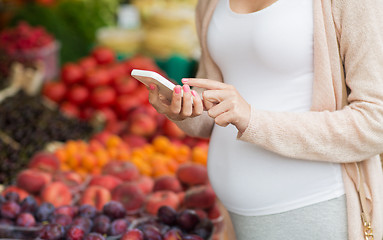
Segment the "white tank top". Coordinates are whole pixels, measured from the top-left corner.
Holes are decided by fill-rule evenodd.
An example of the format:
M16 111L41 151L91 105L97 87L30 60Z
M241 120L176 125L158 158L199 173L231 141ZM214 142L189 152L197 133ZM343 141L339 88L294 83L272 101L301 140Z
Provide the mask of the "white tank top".
M229 0L220 0L208 28L208 48L212 57L222 71L224 82L235 86L240 93L255 109L273 111L305 112L310 110L312 98L313 74L313 1L307 0L279 0L265 9L253 13L245 14L236 13L231 10ZM228 210L238 214L252 216L279 213L338 197L344 193L340 164L293 159L279 155L244 141L236 140L237 130L233 125L222 127L216 125L213 130L209 151L208 170L211 183L217 195Z

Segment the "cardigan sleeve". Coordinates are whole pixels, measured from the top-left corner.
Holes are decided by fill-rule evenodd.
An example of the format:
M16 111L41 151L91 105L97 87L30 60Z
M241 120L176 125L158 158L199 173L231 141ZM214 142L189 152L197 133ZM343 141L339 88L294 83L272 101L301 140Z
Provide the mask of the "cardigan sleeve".
M184 120L180 121L174 121L187 135L197 137L205 138L209 138L211 134L214 124L214 119L208 116L207 111L203 111L202 115L192 118L188 118ZM196 18L195 16L196 23L196 27L200 43L201 45L202 39L201 35L202 29L202 24L206 9L207 9L207 5L209 1L205 0L201 0L197 2L196 11ZM207 78L206 66L206 52L202 51L196 76L198 78ZM195 90L201 95L203 90L199 88L192 88Z
M255 109L251 109L251 118L248 127L242 135L238 134L238 139L259 145L266 149L285 156L300 159L326 161L343 163L361 161L383 152L383 15L379 12L383 7L382 0L368 0L361 2L357 0L334 0L333 9L340 15L334 17L339 34L340 54L344 65L346 85L351 90L347 100L349 104L342 109L337 111L309 112L300 113L260 111Z

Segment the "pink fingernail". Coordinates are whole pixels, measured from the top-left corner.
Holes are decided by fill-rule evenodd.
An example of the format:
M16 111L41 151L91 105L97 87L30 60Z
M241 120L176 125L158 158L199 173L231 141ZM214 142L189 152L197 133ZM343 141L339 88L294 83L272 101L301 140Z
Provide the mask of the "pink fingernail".
M180 94L181 90L181 86L177 85L174 89L174 90L176 94Z
M181 83L185 83L184 84L188 82L188 79L187 78L183 78L181 81L183 82Z
M155 90L155 85L154 84L150 84L149 88L152 90Z
M194 90L192 90L191 93L195 98L197 96L197 92Z
M185 93L190 91L190 89L189 85L183 85L183 89Z

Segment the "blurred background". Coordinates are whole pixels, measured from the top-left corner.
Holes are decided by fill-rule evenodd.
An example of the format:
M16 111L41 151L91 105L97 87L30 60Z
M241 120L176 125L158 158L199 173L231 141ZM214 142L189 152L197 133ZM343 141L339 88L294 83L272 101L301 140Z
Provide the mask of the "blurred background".
M5 31L22 23L44 30L54 38L54 46L41 46L41 52L33 52L37 55L41 55L43 50L47 54L55 54L58 58L57 64L60 66L68 62L73 62L88 55L95 46L105 46L116 52L118 60L124 60L137 54L141 54L153 58L160 67L167 73L168 77L178 82L183 77L189 77L194 75L199 52L197 39L194 26L194 10L197 0L0 0L0 31ZM36 46L29 47L21 45L19 47L29 51L36 51ZM7 47L2 36L2 48ZM47 77L54 78L57 74L52 73Z

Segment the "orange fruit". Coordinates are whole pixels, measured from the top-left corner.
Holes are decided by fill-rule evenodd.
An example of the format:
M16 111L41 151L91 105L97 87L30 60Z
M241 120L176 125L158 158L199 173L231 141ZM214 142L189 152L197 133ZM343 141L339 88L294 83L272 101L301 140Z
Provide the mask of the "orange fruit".
M103 149L99 149L94 152L94 154L97 160L97 166L102 167L107 163L108 163L110 159L109 156L108 152L107 151Z
M208 153L207 149L200 147L197 146L193 148L192 153L192 161L198 163L202 164L206 166L207 162Z
M157 152L162 152L163 154L166 150L171 144L170 140L167 137L163 136L157 136L152 142L152 144L154 148Z
M65 149L63 148L59 148L61 149L57 149L55 153L54 153L56 157L61 161L59 162L66 162L67 158L67 153Z
M121 138L116 135L113 135L111 136L107 139L106 144L107 148L115 148L119 146L122 142Z
M189 146L185 145L181 145L178 149L178 152L175 158L179 163L183 163L189 161L190 161L191 154L191 150Z
M100 149L104 149L104 146L97 140L92 139L89 143L88 146L88 151L93 152L94 152Z
M97 166L97 161L98 161L96 157L92 154L88 153L83 156L81 160L81 166L85 169L89 171L90 171Z

